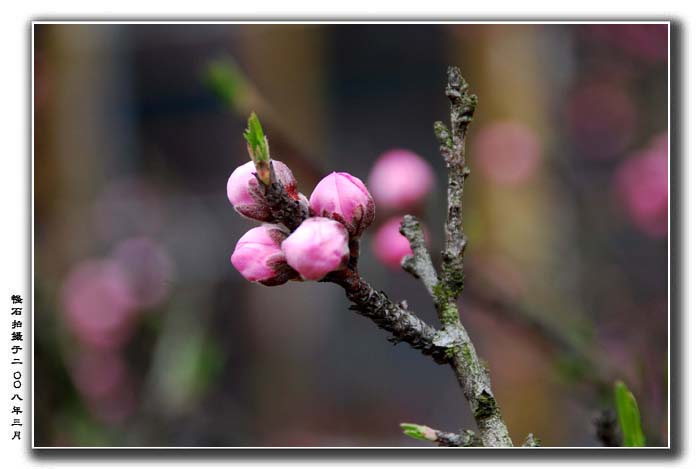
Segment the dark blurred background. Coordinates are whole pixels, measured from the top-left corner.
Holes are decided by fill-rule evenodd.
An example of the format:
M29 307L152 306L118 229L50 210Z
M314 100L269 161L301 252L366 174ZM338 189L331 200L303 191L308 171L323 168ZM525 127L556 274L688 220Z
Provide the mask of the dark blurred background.
M427 226L435 260L442 242L445 174L432 129L433 121L449 119L444 93L446 66L458 65L481 101L466 144L470 170L465 197L465 229L470 239L465 260L468 276L461 317L491 371L495 393L516 443L532 431L548 446L598 446L593 420L612 405L612 381L622 378L637 397L649 446L667 444L668 237L667 232L667 25L444 25L95 25L35 25L34 75L35 133L35 445L48 446L421 446L401 433L398 422L416 422L452 431L475 427L450 368L437 365L404 345L392 346L371 322L349 311L342 291L333 285L295 282L273 288L247 283L228 260L238 238L253 225L234 213L224 188L231 171L248 159L242 134L248 113L257 111L269 136L273 157L288 163L305 194L330 170L348 171L366 181L374 161L386 150L403 147L424 156L437 176L436 186L418 213ZM362 274L396 300L404 299L429 323L438 323L428 295L410 275L386 267L372 255L372 231L363 238ZM389 215L380 210L376 226Z

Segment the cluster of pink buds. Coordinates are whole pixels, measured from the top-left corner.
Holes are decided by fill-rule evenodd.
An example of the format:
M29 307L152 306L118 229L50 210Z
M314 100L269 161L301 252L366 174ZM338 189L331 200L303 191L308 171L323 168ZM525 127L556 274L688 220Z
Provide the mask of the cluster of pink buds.
M297 183L290 169L281 162L270 159L266 141L257 118L253 115L249 121L249 127L245 134L252 161L235 169L228 180L227 189L228 198L237 212L243 216L266 223L248 231L238 242L231 257L232 264L247 280L269 286L279 285L291 280L319 280L332 272L345 268L350 256L350 241L358 238L374 219L375 209L373 198L361 180L347 173L331 173L319 182L308 200L305 196L297 191ZM265 193L270 182L268 170L270 166L278 183L282 185L290 198L308 207L310 215L292 232L282 225L274 224L273 212L266 199Z

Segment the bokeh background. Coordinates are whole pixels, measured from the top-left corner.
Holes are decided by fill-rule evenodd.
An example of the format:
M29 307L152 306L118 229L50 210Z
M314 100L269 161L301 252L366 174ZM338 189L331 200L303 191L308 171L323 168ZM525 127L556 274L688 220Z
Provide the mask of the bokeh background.
M236 215L225 195L226 180L234 168L248 160L242 133L247 115L254 110L261 116L274 156L291 166L305 194L330 170L347 171L366 180L379 155L401 147L421 155L433 169L437 183L415 211L427 227L435 260L442 242L445 174L431 125L449 117L444 93L446 65L458 65L481 101L466 144L470 170L465 197L467 287L462 302L462 319L491 371L494 389L516 443L532 431L548 446L598 446L593 420L612 405L612 382L622 378L636 395L649 445L667 444L668 248L667 219L668 62L667 25L519 25L218 25L76 24L34 26L35 266L35 445L47 446L421 446L401 433L398 422L417 422L452 431L475 427L450 368L440 367L404 345L393 346L371 322L349 311L342 291L334 285L296 282L273 288L247 283L228 260L238 238L254 224ZM381 262L372 251L372 238L382 221L396 214L380 208L374 228L362 240L361 274L396 300L403 299L428 322L437 324L429 297L414 278Z

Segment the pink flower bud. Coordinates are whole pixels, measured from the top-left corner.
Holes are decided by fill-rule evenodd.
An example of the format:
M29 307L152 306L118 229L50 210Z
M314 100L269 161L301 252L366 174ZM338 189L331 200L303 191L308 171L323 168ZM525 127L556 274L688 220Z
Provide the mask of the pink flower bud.
M339 173L333 172L320 181L310 196L310 205L316 215L331 218L342 223L352 237L357 236L373 222L375 213L375 206L373 198L361 180L347 173Z
M615 181L617 193L632 222L643 232L652 238L660 238L667 235L668 215L668 158L667 135L663 135L654 139L647 148L627 159L617 170Z
M280 285L293 278L297 275L286 263L280 245L288 233L284 228L278 225L265 224L254 228L245 233L238 242L231 257L232 264L247 280L269 286Z
M348 245L349 239L348 232L340 222L320 217L313 217L307 219L286 239L282 243L282 249L289 265L295 269L305 280L319 280L329 273L342 268L349 257L349 249Z
M434 181L434 175L430 166L418 155L408 150L396 149L385 152L379 157L369 175L368 184L378 206L390 210L402 210L412 208L425 198L432 188Z
M251 161L234 169L227 183L227 195L235 210L242 216L259 221L271 221L271 213L255 175L255 164ZM289 196L296 200L299 200L296 181L290 169L281 161L271 160L277 180L283 184Z
M402 259L407 255L412 254L410 243L399 231L403 217L399 216L388 219L383 223L376 233L372 243L372 247L374 254L379 261L388 267L394 269L400 269ZM427 241L426 233L424 231L424 235Z

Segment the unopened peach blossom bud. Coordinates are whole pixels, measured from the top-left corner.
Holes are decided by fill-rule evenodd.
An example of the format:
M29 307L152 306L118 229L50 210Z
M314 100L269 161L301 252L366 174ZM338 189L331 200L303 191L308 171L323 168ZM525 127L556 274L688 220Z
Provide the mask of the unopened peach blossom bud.
M295 272L288 266L281 248L281 243L288 233L285 228L278 225L265 224L247 231L237 243L231 258L232 265L240 272L243 277L252 282L258 282L267 286L279 285L297 276Z
M316 215L333 219L343 224L352 238L361 234L363 230L371 224L375 215L375 206L373 198L361 180L347 173L341 172L333 172L320 181L310 196L310 205Z
M254 163L251 161L236 168L228 179L227 188L227 196L236 211L241 215L248 218L264 222L271 221L271 212L265 199L264 193L256 177L256 169ZM297 189L297 183L290 169L283 162L272 160L276 180L283 185L288 195L295 200L299 200L299 195Z
M288 264L293 268L306 280L319 280L329 273L343 268L349 256L349 236L347 231L341 223L327 218L319 217L307 218L287 239L282 242L282 249Z

